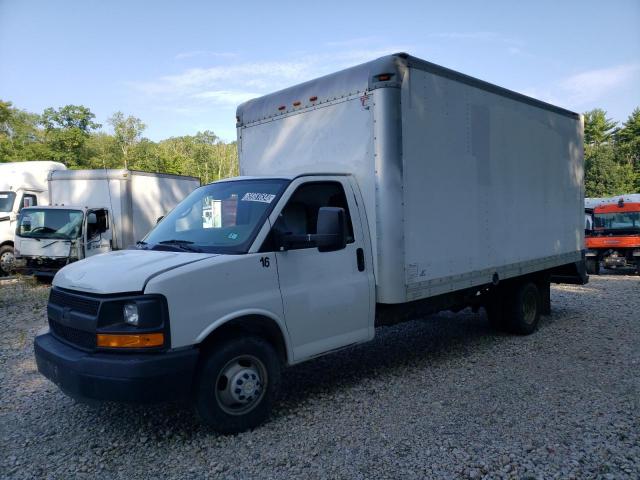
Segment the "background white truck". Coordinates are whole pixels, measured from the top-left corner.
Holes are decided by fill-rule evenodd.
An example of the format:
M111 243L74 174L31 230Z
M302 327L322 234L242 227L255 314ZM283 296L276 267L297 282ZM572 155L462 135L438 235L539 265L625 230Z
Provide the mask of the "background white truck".
M550 281L585 283L582 123L579 115L404 54L388 56L245 103L236 110L241 177L213 183L194 191L148 234L139 250L126 250L78 262L61 270L55 278L48 308L50 332L35 338L35 352L39 370L73 397L138 402L191 397L202 419L221 432L235 432L256 426L267 417L278 390L281 366L299 363L374 338L376 327L447 309L486 308L493 326L521 334L533 333L542 313L550 313Z
M24 208L20 214L15 238L16 270L40 276L53 276L58 269L69 263L101 253L126 248L140 240L151 230L158 220L201 184L198 178L118 169L112 170L68 170L51 172L48 178L49 206Z
M50 172L56 170L65 170L66 166L61 163L49 161L26 161L24 162L0 163L0 275L6 275L11 271L14 260L14 235L16 228L17 215L24 206L39 205L49 205L47 178Z

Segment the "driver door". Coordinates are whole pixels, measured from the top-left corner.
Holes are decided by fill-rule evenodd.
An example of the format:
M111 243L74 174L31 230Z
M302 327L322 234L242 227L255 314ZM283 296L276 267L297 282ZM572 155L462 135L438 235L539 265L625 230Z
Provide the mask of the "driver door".
M108 209L96 209L87 211L87 220L90 214L95 214L97 222L93 225L86 222L85 235L85 258L103 253L111 252L112 246L112 230L110 227L110 218Z

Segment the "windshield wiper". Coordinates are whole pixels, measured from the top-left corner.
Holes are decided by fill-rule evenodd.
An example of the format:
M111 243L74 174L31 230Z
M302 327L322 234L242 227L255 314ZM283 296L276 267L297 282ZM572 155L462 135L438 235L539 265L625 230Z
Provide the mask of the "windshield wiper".
M194 242L186 240L171 239L173 240L166 240L158 242L158 244L174 246L181 249L185 251L194 252L203 252L199 249L191 246Z

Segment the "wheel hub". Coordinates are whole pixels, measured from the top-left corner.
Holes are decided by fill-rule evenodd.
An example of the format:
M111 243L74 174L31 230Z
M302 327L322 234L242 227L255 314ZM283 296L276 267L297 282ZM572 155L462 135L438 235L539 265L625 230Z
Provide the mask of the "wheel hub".
M266 368L260 360L253 356L245 355L230 360L221 371L216 382L215 398L219 406L227 413L233 415L242 415L252 410L260 401L264 395L267 382Z
M12 267L14 258L13 254L10 252L4 252L0 257L0 269L5 272L9 273Z
M261 383L259 379L259 373L254 368L244 368L235 374L231 379L230 392L235 401L245 404L249 403L256 397L257 397L261 389Z

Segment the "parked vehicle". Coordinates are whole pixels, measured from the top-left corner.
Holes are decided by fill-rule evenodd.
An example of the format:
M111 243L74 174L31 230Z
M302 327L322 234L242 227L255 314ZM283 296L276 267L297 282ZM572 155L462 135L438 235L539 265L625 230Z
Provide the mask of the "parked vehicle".
M593 209L594 225L592 230L587 233L585 240L587 250L586 255L587 272L591 274L599 274L601 263L607 268L635 268L640 274L640 202L626 201L623 197L612 203L600 203Z
M15 234L15 269L24 273L31 273L39 277L54 276L59 269L70 263L99 254L132 246L149 232L161 217L175 207L179 202L200 185L199 178L126 170L101 170L68 170L51 172L48 181L50 206L24 208L21 212Z
M582 122L579 115L403 54L382 58L245 103L236 110L241 177L212 183L194 191L148 234L138 249L98 256L63 268L55 277L48 307L50 332L35 338L35 354L39 370L73 397L136 402L191 398L203 420L221 432L238 432L256 426L267 418L280 382L281 366L297 364L373 338L376 328L442 310L485 307L494 326L523 335L536 331L540 316L550 311L550 281L585 284L584 249Z
M14 235L17 217L21 209L26 206L48 205L47 179L50 172L56 170L66 170L65 164L49 161L26 161L24 162L0 163L0 275L7 275L12 271L14 263Z
M627 194L609 197L593 197L585 198L585 208L594 208L601 205L618 203L621 199L625 202L640 203L640 193L634 193L632 194Z

